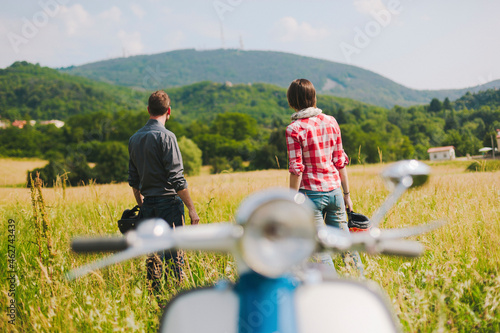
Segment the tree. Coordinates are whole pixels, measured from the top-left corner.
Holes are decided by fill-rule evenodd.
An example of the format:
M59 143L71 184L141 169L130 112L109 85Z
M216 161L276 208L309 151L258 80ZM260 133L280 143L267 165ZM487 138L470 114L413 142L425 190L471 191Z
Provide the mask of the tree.
M343 109L343 107L341 107L338 109L337 116L335 117L339 125L347 123L347 118Z
M448 97L446 97L443 103L442 109L443 108L445 110L451 110L452 108L451 102L450 101Z
M50 160L46 166L42 168L37 168L31 171L28 171L27 178L27 186L30 187L31 185L31 179L35 179L38 172L40 178L43 182L45 186L49 187L53 187L55 183L58 176L62 176L65 172L64 165L62 160Z
M428 111L429 110L431 112L437 112L441 111L443 107L441 102L436 98L433 98L430 103Z
M50 160L46 166L42 168L38 168L28 172L28 184L29 186L30 174L35 178L37 171L40 175L40 177L47 186L50 187L54 186L58 175L59 176L67 175L65 176L71 186L77 186L81 184L88 184L93 177L92 171L87 162L84 154L74 153L67 156L66 159L60 160Z
M212 133L221 135L221 136L238 141L241 141L254 136L257 134L257 123L255 119L248 115L239 113L226 113L218 115L212 124L211 131Z
M222 156L217 156L210 159L211 171L212 174L217 174L223 171L232 169L231 168L231 166L226 158Z
M122 142L106 142L99 145L97 156L97 163L93 171L97 183L101 183L122 182L127 180L128 176L128 168L129 156L127 147Z
M178 143L182 156L185 174L190 176L199 175L202 163L202 152L199 148L194 141L183 136L179 139Z
M251 161L250 166L251 169L270 169L287 168L287 162L286 150L283 156L283 152L278 150L276 146L270 144L266 144L257 151L255 158ZM281 158L278 157L280 154Z
M448 112L446 116L444 130L446 131L458 129L459 125L456 115L455 110L452 109L452 110Z
M287 154L286 137L286 132L284 128L278 128L272 131L267 144L263 145L257 152L255 158L252 159L250 166L251 169L268 169L287 168L288 160Z

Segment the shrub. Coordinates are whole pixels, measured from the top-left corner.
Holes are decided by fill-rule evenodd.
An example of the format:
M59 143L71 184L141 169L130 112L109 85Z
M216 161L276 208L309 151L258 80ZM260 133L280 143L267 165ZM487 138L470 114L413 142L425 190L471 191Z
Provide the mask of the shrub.
M498 160L486 160L482 161L475 161L470 164L467 168L466 170L468 171L475 172L487 172L496 171L500 170L500 161Z
M199 175L202 163L202 152L196 144L196 143L189 139L183 136L179 140L178 144L181 151L183 161L184 171L185 174L190 176Z

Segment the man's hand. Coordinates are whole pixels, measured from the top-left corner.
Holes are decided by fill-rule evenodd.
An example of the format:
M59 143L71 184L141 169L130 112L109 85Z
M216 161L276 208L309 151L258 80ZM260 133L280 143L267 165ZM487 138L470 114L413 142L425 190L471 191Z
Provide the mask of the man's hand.
M133 188L133 193L136 200L138 206L141 207L142 207L144 198L141 194L139 189Z
M198 215L194 206L194 204L190 196L189 192L187 188L177 191L177 193L188 209L189 216L191 221L191 225L195 225L198 224L200 219Z
M191 225L196 225L198 224L200 219L197 213L194 209L190 210L189 211L189 216L191 221Z

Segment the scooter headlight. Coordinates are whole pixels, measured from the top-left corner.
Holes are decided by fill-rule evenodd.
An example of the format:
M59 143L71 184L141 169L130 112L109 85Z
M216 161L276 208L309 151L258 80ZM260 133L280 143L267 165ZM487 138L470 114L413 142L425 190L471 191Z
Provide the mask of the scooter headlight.
M278 277L295 265L310 257L315 249L316 245L316 228L314 222L314 214L312 204L303 194L283 189L258 193L250 197L242 203L237 215L237 222L244 225L244 234L240 241L240 248L243 259L248 266L259 274L270 277Z

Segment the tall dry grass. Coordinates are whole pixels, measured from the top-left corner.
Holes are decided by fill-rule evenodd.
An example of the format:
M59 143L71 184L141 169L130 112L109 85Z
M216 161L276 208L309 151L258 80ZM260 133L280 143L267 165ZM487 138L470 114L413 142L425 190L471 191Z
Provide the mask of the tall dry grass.
M145 259L140 258L95 272L76 281L69 282L64 279L64 272L105 255L76 255L69 250L70 239L77 235L93 235L118 234L116 223L123 210L134 205L132 193L126 183L63 189L59 188L41 190L49 224L54 257L39 260L34 212L31 202L29 189L14 188L0 189L1 258L6 258L7 238L5 234L9 218L16 222L16 254L18 282L16 286L17 314L15 327L9 324L6 310L0 313L0 331L29 332L78 332L97 331L154 332L157 328L162 304L182 289L212 284L220 278L236 279L236 272L231 256L186 252L186 267L187 279L179 285L173 278L163 284L163 293L157 298L149 295L145 275ZM370 257L363 255L367 277L380 284L388 295L405 331L412 332L500 332L500 247L500 172L466 173L463 164L434 164L432 177L425 187L407 192L383 222L382 228L390 228L417 225L445 217L450 221L446 226L427 234L416 237L425 245L427 250L423 257L415 260L378 256ZM203 223L232 221L240 202L249 194L264 188L287 185L287 171L262 171L236 174L205 175L188 179L191 193ZM371 216L388 193L378 176L384 165L349 167L352 196L356 211ZM7 304L7 286L2 278L0 297L2 304ZM6 259L0 261L0 271L5 272L7 267ZM342 274L349 275L348 271L341 267Z

